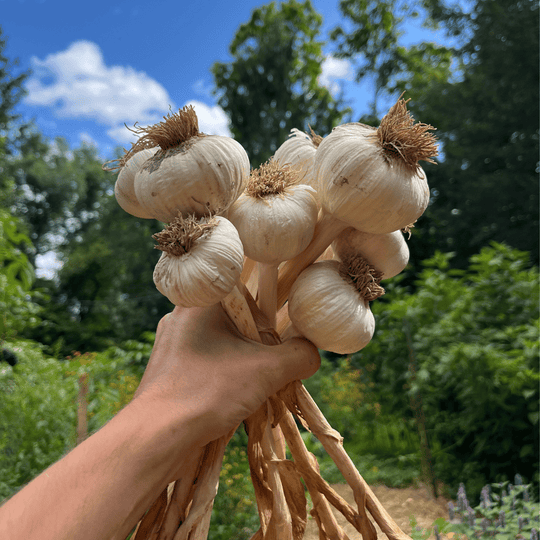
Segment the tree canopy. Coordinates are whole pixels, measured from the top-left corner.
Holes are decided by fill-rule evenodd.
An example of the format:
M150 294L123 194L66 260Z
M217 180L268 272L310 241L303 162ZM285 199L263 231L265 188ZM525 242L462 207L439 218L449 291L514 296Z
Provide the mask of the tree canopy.
M431 256L436 248L457 253L453 263L464 267L469 257L491 241L505 242L514 247L531 252L533 262L538 263L538 138L539 97L538 72L539 59L538 4L532 0L475 0L466 11L458 4L448 4L439 0L424 0L406 4L392 0L342 0L340 7L351 28L338 27L332 34L338 45L341 56L351 58L359 64L358 78L375 77L377 94L398 95L404 91L410 100L409 107L417 119L436 127L441 149L438 166L425 166L432 192L432 203L418 225L418 234L413 236L413 250L421 259ZM400 39L407 16L423 17L423 24L445 32L451 45L443 46L428 42L407 46L402 45Z
M250 21L240 26L230 45L231 62L215 62L212 68L218 95L218 103L229 116L232 136L244 146L254 166L266 161L287 138L292 127L308 131L308 125L321 134L327 134L343 118L344 108L340 101L334 99L328 89L319 84L318 79L322 71L322 41L318 40L322 19L308 0L302 3L294 0L278 4L272 2L254 10Z

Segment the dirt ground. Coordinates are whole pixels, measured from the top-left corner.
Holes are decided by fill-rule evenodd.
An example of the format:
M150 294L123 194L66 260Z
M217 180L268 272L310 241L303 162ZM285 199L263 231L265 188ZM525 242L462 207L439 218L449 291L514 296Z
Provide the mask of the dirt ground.
M447 500L441 497L436 500L431 496L427 489L423 487L415 488L389 488L385 486L370 486L376 496L396 523L405 533L410 534L411 530L409 517L413 515L417 518L418 525L424 528L431 526L435 519L442 517L448 519ZM335 511L336 519L351 540L361 540L361 536L340 513ZM350 505L355 506L354 498L351 490L348 485L337 484L332 486ZM319 540L318 529L314 520L309 518L304 540ZM377 526L378 537L385 540L387 535L384 535Z

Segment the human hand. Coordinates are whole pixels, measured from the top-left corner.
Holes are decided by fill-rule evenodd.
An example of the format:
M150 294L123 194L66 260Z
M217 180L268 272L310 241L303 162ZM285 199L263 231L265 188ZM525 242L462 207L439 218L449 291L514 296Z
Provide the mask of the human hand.
M134 400L159 401L173 416L183 420L187 414L195 418L197 444L201 446L226 434L259 408L268 398L293 380L308 378L316 372L320 365L320 359L316 346L303 339L295 338L276 346L267 346L251 341L241 335L219 304L209 308L177 308L159 322L153 352Z

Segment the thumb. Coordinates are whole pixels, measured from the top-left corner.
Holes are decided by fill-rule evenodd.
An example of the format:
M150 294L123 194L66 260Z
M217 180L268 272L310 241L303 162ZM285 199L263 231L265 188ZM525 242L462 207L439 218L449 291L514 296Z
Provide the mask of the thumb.
M318 350L312 343L305 339L301 338L293 338L271 348L277 353L274 358L279 358L278 374L272 382L276 387L272 389L275 393L289 383L295 380L306 379L316 373L320 366L321 360Z

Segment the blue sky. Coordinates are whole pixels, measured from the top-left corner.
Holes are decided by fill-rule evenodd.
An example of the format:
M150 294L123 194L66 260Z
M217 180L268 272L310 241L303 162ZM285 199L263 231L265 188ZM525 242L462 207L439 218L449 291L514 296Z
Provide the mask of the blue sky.
M212 95L213 81L210 69L214 62L230 60L228 47L239 26L249 20L253 9L267 3L263 0L152 0L94 0L88 4L71 0L0 0L0 25L7 40L6 56L20 61L17 70L32 70L33 74L26 82L28 94L17 110L25 120L33 119L42 133L51 140L59 136L66 139L72 148L84 142L95 145L104 160L112 158L118 146L129 148L134 136L123 125L150 125L161 120L164 114L188 104L194 104L202 132L228 134L228 120ZM368 83L361 86L354 82L354 70L352 64L332 58L332 45L328 44L324 51L323 73L319 81L334 91L341 86L356 118L367 111L372 94ZM326 40L329 31L343 22L338 8L339 0L311 0L324 21L320 39ZM441 38L411 21L407 26L404 43ZM51 251L38 259L37 274L52 277L61 264Z
M63 136L74 147L84 141L96 145L103 157L111 157L116 146L128 146L134 137L123 125L148 125L160 120L171 108L175 110L189 103L194 104L203 132L228 134L227 118L211 94L213 83L210 68L214 61L229 61L228 47L238 27L249 20L252 10L266 2L259 0L238 0L234 1L200 0L109 1L97 0L88 3L60 0L0 0L0 25L8 42L7 57L20 59L20 69L32 69L33 75L27 82L28 95L18 109L25 119L34 118L40 130L49 138ZM349 63L331 58L332 44L324 48L327 58L323 65L322 83L332 88L342 85L356 117L367 111L367 103L371 95L367 86L361 87L354 82L354 71ZM321 36L325 40L329 30L342 22L337 0L313 0L313 7L323 15L324 24ZM407 42L433 36L410 23Z

